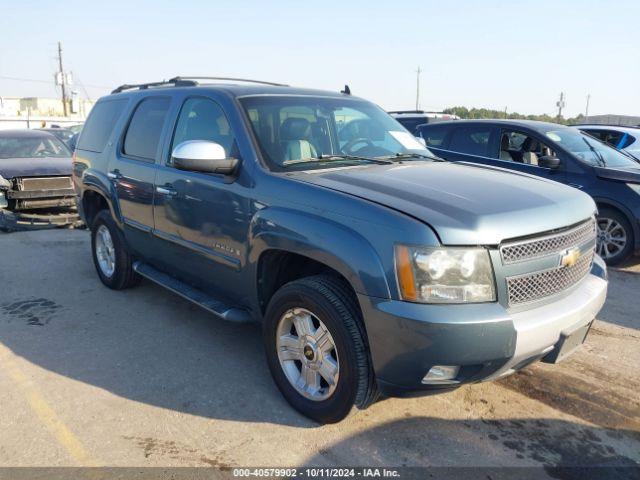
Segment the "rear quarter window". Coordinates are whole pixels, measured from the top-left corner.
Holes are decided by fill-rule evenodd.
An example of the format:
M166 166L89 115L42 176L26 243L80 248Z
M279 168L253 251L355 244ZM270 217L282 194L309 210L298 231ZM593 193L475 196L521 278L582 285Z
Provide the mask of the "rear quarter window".
M491 137L492 129L487 127L463 127L454 129L450 139L449 150L473 155L484 156L490 156L489 148L490 148L489 142Z
M421 137L424 139L427 147L445 148L445 138L448 132L448 128L444 127L439 127L435 126L433 127L425 127L421 128L419 132Z
M85 150L100 153L104 150L109 138L127 103L127 99L118 99L99 102L94 106L83 128L76 149Z

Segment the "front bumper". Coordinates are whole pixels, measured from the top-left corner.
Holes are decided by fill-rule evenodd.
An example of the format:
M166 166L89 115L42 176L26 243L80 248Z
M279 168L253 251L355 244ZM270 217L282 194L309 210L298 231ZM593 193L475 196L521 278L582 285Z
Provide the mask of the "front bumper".
M74 209L66 209L54 212L42 213L36 213L27 211L23 212L16 212L4 209L0 209L0 230L9 231L50 228L68 226L77 227L82 225L78 212Z
M495 379L510 374L537 360L550 356L566 336L590 324L604 304L607 288L606 270L602 261L597 256L590 274L570 290L552 302L514 313L497 303L454 305L425 305L358 295L364 315L374 369L381 392L389 396L405 396L455 388L461 384ZM460 366L459 374L452 381L426 385L421 382L423 378L434 365Z

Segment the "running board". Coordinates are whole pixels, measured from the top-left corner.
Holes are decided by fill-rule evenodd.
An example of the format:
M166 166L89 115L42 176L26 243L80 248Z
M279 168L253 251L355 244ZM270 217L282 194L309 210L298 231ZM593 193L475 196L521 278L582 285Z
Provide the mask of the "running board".
M247 323L253 321L249 312L241 308L231 307L209 295L174 278L166 274L143 262L138 261L133 264L133 270L145 278L148 279L188 300L219 317L225 320L236 323Z

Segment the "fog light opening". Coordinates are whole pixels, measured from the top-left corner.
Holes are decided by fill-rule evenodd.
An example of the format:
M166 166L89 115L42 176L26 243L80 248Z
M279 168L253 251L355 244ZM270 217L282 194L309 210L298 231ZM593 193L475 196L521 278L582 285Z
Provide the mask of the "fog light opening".
M422 380L422 384L430 384L453 383L459 383L455 379L459 372L461 366L449 366L437 365L432 367Z

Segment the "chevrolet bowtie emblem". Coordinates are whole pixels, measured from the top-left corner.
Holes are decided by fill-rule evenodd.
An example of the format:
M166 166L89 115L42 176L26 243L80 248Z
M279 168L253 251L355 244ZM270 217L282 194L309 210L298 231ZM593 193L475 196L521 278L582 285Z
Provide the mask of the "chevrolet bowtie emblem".
M569 249L563 252L562 251L560 262L560 267L569 267L574 266L577 262L581 255L580 249L576 248L572 248L574 249Z

